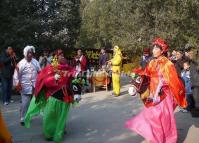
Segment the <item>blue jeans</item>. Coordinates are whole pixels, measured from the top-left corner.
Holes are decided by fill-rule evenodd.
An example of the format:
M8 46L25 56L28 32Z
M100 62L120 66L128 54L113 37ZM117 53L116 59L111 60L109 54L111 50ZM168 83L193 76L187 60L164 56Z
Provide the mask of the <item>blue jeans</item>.
M2 98L3 96L2 100L3 98L3 103L8 102L10 102L11 98L12 88L12 79L1 77L2 87L2 96L3 94Z

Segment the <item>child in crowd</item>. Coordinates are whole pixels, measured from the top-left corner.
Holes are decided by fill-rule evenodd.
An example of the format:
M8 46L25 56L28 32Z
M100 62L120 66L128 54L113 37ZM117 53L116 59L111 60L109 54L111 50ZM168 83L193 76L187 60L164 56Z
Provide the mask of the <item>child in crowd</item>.
M195 104L192 93L192 87L190 79L190 64L189 60L185 60L183 63L183 69L181 73L181 76L185 84L186 92L186 98L188 105L186 109L187 110L183 110L183 111L187 112L186 111L190 111L193 107L194 109Z

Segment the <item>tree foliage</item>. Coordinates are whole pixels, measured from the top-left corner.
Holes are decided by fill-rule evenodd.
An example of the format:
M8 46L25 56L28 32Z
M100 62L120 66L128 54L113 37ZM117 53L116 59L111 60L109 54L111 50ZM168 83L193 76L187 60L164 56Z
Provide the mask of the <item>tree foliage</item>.
M197 0L14 0L0 0L0 48L10 45L14 47L22 48L28 44L32 44L42 48L75 47L83 46L87 48L99 48L103 46L110 48L113 45L119 45L124 49L136 49L136 51L149 46L151 41L155 37L161 37L167 40L171 48L181 47L188 43L198 48L199 42L199 1Z
M132 0L82 0L83 5L82 8L82 21L79 39L77 45L85 44L85 47L94 47L99 48L102 46L119 45L125 49L135 49L139 50L150 45L151 40L155 37L161 37L167 40L171 48L182 47L188 42L198 48L199 42L199 8L199 1L197 0Z
M9 0L0 0L0 32L1 30L0 39L0 46L3 47L10 45L15 46L13 47L21 48L28 44L32 44L37 46L41 48L52 48L73 47L76 41L77 37L79 33L80 19L79 8L80 4L80 0L15 0L17 1Z

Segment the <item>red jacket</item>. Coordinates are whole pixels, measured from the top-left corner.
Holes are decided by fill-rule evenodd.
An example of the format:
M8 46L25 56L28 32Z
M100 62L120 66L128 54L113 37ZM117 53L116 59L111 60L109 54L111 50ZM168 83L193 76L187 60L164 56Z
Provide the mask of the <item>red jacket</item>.
M81 69L79 70L84 71L88 70L87 69L87 60L85 56L83 54L80 58L76 56L73 61L73 64L77 71L77 66L80 64Z
M39 97L38 96L42 90L43 88L44 90L46 99L47 99L55 93L60 90L66 89L66 92L62 93L64 94L64 98L63 101L67 103L69 103L73 102L73 99L71 95L70 94L70 86L69 86L73 76L74 77L75 77L77 73L75 69L66 64L64 65L58 65L57 69L55 70L53 66L50 65L41 70L41 71L38 75L36 83L35 92L35 97ZM61 77L58 81L56 81L54 76L57 72Z

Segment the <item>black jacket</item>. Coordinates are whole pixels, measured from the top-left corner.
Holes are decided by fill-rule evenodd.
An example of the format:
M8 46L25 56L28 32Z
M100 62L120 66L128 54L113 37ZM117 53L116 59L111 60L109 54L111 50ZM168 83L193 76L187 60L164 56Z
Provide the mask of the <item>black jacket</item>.
M180 59L178 59L174 64L179 78L180 76L181 78L181 73L183 69L183 63L184 59L182 58Z
M190 74L191 82L193 87L199 87L199 73L197 69L197 63L193 61L192 61L190 65Z
M195 105L198 109L199 105L199 73L197 69L197 63L193 61L192 61L190 65L190 78L192 86L192 90L194 98L196 105Z
M1 68L1 72L0 72L2 77L10 79L12 78L14 71L14 65L12 63L12 58L9 57L5 51L1 54L0 58L0 62L2 66Z

